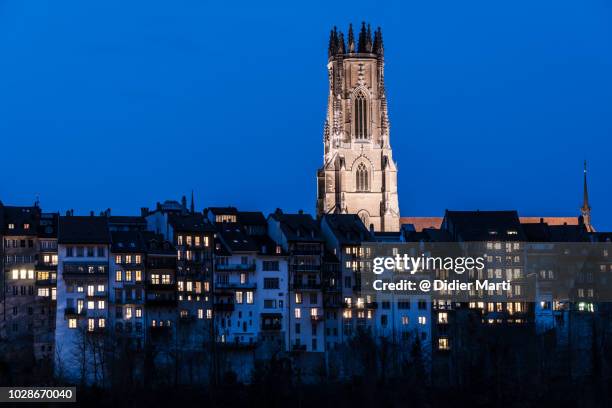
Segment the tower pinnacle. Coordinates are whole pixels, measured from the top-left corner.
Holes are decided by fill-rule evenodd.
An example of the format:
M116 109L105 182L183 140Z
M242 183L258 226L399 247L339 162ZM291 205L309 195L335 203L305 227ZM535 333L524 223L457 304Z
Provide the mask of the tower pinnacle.
M591 224L591 208L589 204L588 190L587 181L587 163L585 159L584 163L583 186L583 204L581 208L581 215L583 219L586 229L590 232L594 232L594 229Z

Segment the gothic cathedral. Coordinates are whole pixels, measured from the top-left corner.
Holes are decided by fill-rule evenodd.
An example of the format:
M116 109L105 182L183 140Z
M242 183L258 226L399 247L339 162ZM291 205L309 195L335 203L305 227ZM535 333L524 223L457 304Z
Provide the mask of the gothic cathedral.
M343 33L334 28L330 34L328 67L329 85L328 110L324 130L324 162L317 174L318 189L317 212L319 216L329 213L358 214L367 227L373 226L375 231L399 231L400 219L397 189L397 168L392 156L389 137L389 125L384 80L384 52L382 34L380 27L372 34L370 27L363 22L357 44L350 25L346 44Z

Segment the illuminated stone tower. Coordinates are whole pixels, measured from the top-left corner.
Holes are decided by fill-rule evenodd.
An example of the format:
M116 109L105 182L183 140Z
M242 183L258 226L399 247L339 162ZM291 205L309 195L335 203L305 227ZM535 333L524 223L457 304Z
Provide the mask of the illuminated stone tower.
M350 25L346 43L343 33L334 28L330 36L328 55L329 90L327 116L324 129L324 162L317 174L318 189L317 212L319 216L329 213L341 213L358 214L367 227L373 226L376 231L399 231L400 219L397 189L397 168L392 156L389 137L389 126L384 78L384 49L381 29L371 32L370 26L363 22L357 43Z

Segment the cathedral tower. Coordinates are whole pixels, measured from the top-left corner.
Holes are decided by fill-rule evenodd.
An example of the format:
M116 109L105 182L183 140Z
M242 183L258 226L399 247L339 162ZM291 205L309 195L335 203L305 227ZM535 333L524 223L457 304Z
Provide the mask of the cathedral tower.
M397 187L397 169L392 157L389 136L389 126L384 78L384 51L382 33L379 27L373 34L370 27L363 22L357 42L350 25L346 41L343 33L334 28L329 36L328 63L329 90L327 116L324 129L324 162L317 174L318 189L317 212L319 216L329 213L341 213L358 214L367 227L373 226L376 231L399 231L400 221Z

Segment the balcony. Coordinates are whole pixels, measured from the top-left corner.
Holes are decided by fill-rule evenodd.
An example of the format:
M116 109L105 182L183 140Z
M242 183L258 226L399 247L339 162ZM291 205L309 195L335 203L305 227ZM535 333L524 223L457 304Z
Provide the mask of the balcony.
M220 290L254 290L257 288L257 284L254 282L237 283L235 282L217 282L213 285L215 285L215 291Z
M321 283L313 282L293 282L292 286L294 290L320 290L321 288Z
M322 251L319 249L294 249L291 251L291 255L320 255Z
M235 304L233 303L221 303L215 302L214 305L215 310L221 312L233 312L235 309Z
M282 329L282 313L261 313L261 330L266 331L278 331Z
M78 313L76 309L73 307L69 307L71 308L65 308L64 312L64 316L67 317L79 317L79 316L83 317L87 315L87 312L85 308L82 309L80 313Z
M217 272L230 272L234 271L239 272L254 272L256 269L256 263L246 264L238 263L240 264L215 264L215 268Z
M296 265L294 264L290 266L292 272L305 273L320 273L321 271L321 265Z
M145 301L145 305L153 307L176 307L177 303L177 299L173 296L172 297L158 296L149 296Z
M163 284L154 284L150 282L146 282L146 287L147 291L174 291L177 289L177 285L175 283Z
M57 282L56 279L38 279L35 281L35 285L38 286L45 287L52 286L56 286Z
M35 265L35 270L38 271L45 271L56 272L57 270L57 264L44 263L39 261Z

